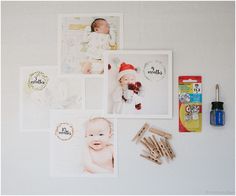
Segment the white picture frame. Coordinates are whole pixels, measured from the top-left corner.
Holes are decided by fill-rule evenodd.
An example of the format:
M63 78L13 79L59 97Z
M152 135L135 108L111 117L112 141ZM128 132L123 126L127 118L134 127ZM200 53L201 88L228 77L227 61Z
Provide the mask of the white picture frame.
M72 76L62 76L58 75L58 66L24 66L20 68L20 72L19 93L20 97L19 102L19 118L20 130L23 131L37 132L38 131L49 131L49 113L50 109L79 109L83 110L85 107L85 86L83 78Z
M172 118L172 50L118 50L116 51L108 51L104 52L104 61L107 66L105 67L111 67L110 71L109 68L105 69L104 90L104 111L107 117L126 118L147 118L170 119ZM134 101L130 98L130 102L135 105L135 109L129 109L134 107L128 104L128 100L128 99L123 100L123 94L121 98L116 99L116 97L120 97L122 91L122 93L126 92L119 87L120 83L119 78L122 74L130 72L130 69L125 69L119 73L119 69L122 62L126 62L126 64L137 64L133 67L138 68L139 71L135 70L136 76L134 77L140 77L142 82L140 82L145 84L140 87L144 89L144 95L136 96L136 92L131 95L138 98L135 100L142 100L141 107L137 107L137 110ZM154 65L155 71L150 70ZM151 88L156 89L152 92ZM116 85L118 90L114 89ZM122 104L126 101L127 101L123 106ZM145 64L145 70L143 69ZM162 71L164 74L161 75ZM124 64L123 68L126 66Z
M53 177L114 177L118 176L117 136L117 119L113 118L107 118L99 111L93 110L95 111L65 110L50 110L50 176ZM110 141L113 146L113 171L104 173L100 171L99 173L95 173L87 172L84 170L86 163L84 166L84 148L87 143L85 134L88 134L85 129L86 125L90 120L95 118L99 118L107 120L111 123L112 137ZM72 130L70 136L68 133L67 135L59 134L60 127L64 125L69 128L68 131ZM96 164L95 158L93 163ZM95 141L99 141L98 137ZM99 154L99 158L103 155Z
M58 65L59 69L58 70L60 75L74 75L82 77L91 78L103 78L105 74L101 73L84 74L80 70L79 72L80 66L78 62L84 61L83 60L84 56L86 56L86 52L81 52L81 50L87 50L80 47L83 47L77 45L81 45L82 39L81 41L82 32L85 28L85 26L91 25L91 22L96 18L103 18L109 22L110 17L116 21L114 26L116 37L116 42L117 49L123 49L123 13L79 13L77 14L62 14L58 15ZM62 27L66 25L64 25L63 21L65 18L69 18L68 20L75 18L82 18L88 22L81 23L70 24L71 29L75 29L77 28L79 32L79 36L73 35L77 30L72 30L68 32L68 39L64 36L66 30ZM65 47L65 38L72 46L74 43L80 43L76 45L79 46L73 50L72 47ZM71 69L67 67L71 67L72 70L66 71L64 70ZM77 57L81 54L83 57ZM68 53L64 51L70 50ZM68 61L70 63L63 63ZM67 56L70 55L70 57ZM75 52L78 51L80 52ZM104 67L104 63L103 64Z

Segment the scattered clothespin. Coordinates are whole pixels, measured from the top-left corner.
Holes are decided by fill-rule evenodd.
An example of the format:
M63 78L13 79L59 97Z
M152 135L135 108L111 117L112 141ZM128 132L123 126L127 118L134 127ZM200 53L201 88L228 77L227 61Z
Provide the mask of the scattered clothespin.
M167 139L165 139L165 143L167 150L168 150L170 155L172 159L176 156L175 155Z
M169 139L173 138L172 137L172 135L166 132L159 130L155 128L152 127L148 130L151 132L166 138Z
M140 156L146 158L146 159L154 162L160 165L161 164L163 163L157 158L155 158L149 155L146 155L140 154Z
M156 146L152 146L154 145L145 137L142 139L145 141L148 146L150 146L150 148L154 148Z
M143 140L140 141L150 152L152 149L147 142L143 139Z
M160 153L159 152L156 148L155 146L150 145L150 143L145 142L148 140L144 140L147 138L143 138L143 140L141 140L141 143L144 144L145 147L149 150L149 154L154 157L158 158L161 157Z
M166 156L167 160L170 159L171 159L171 157L167 148L165 144L165 142L161 137L160 142L160 144L165 156Z
M157 149L157 150L161 156L164 156L164 154L163 154L159 145L154 135L152 135L153 140L155 145Z
M137 144L142 138L142 137L147 130L148 130L149 126L146 122L141 129L140 129L132 140L133 141L137 140L136 141Z
M155 148L156 148L156 146L154 142L151 137L148 137L147 139L151 145Z
M162 162L161 158L164 157L166 158L167 162L175 157L175 155L169 143L168 139L172 138L172 135L166 132L159 130L155 128L150 127L146 122L141 129L140 129L132 140L133 141L137 140L136 141L137 144L140 140L140 144L141 143L145 146L147 150L143 150L144 154L140 154L140 156L148 160L156 163L160 165L162 164ZM148 130L153 133L161 137L159 139L154 135L146 137L143 137L145 133Z
M163 156L158 145L156 144L155 140L150 137L148 137L151 144L152 144L153 148L153 149L159 156Z

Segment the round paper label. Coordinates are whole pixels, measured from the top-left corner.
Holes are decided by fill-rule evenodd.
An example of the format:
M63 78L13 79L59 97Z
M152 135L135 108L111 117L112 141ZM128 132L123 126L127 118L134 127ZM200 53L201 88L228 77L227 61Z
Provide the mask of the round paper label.
M166 74L165 72L165 68L162 63L163 62L155 60L157 61L152 61L145 63L144 68L144 74L147 79L153 81L158 81L164 78L165 74Z
M55 133L55 134L57 137L59 139L63 141L66 141L71 139L73 135L74 131L73 130L72 124L71 126L69 123L60 123L57 127Z
M29 77L28 82L28 86L30 89L37 90L43 90L47 85L49 79L47 75L42 72L38 71L35 72L30 74Z

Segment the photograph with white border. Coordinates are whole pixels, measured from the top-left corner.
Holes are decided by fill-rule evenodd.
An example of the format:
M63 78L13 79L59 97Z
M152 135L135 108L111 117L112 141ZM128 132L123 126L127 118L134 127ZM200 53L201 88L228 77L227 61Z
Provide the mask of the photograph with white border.
M105 73L104 88L105 95L104 100L105 112L107 116L122 118L172 118L172 51L168 50L118 50L116 51L106 51L104 54L104 58L106 66Z
M117 126L116 119L112 118L105 118L100 112L96 111L82 112L78 110L51 110L50 113L50 175L53 177L117 177Z
M58 58L59 68L60 74L74 74L83 76L87 77L91 76L101 76L104 72L104 66L103 51L108 50L117 50L123 48L123 15L119 13L99 13L81 14L59 15L58 22Z
M20 116L20 131L49 131L49 109L84 109L84 79L76 77L58 76L58 66L25 66L20 68L20 86L19 90L20 96Z

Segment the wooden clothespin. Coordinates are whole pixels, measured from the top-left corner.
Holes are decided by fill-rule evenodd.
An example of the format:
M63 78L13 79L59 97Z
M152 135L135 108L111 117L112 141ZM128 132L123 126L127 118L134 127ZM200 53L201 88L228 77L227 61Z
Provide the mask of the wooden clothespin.
M162 154L159 147L155 142L155 140L150 137L148 137L148 138L150 142L153 147L153 149L158 155L159 158L160 156L161 158Z
M160 139L160 141L158 143L161 148L162 151L164 155L167 159L167 160L172 158L171 157L169 154L168 150L167 150L164 141L163 143L163 139Z
M164 156L164 154L163 154L159 145L154 135L152 135L153 141L159 154L161 155L159 156Z
M168 133L157 129L149 126L146 122L141 129L140 129L132 140L133 141L137 140L136 141L136 143L140 142L141 143L146 147L146 150L143 150L144 154L140 154L140 156L148 160L156 163L157 164L161 165L162 163L161 157L165 157L167 161L167 162L175 157L175 155L169 143L168 139L172 138L172 135ZM147 136L149 137L144 137L144 135L147 130L148 130L153 133L158 135L161 136L159 140L156 138L159 138L154 135L151 136L153 137Z
M150 147L148 143L143 139L140 141L149 151L152 151L152 147Z
M174 154L173 150L170 145L167 139L165 139L164 143L165 141L165 145L172 159L175 157L175 152Z
M149 150L149 154L154 157L157 158L161 157L160 153L161 152L157 151L156 147L151 145L150 143L146 142L148 140L144 140L147 138L143 138L143 140L141 140L141 143L145 145L145 147Z
M148 130L149 126L146 122L141 129L140 129L132 140L133 141L137 140L136 141L137 144L142 138L142 137L147 130Z
M145 137L143 139L146 143L147 144L152 148L156 147Z
M149 143L155 148L156 148L156 146L154 142L150 136L148 138Z
M140 154L140 156L146 159L156 163L160 165L163 163L157 158L155 158L149 155L146 155Z
M173 138L172 137L172 135L166 132L159 130L155 128L152 127L148 130L151 132L166 138L169 139Z

